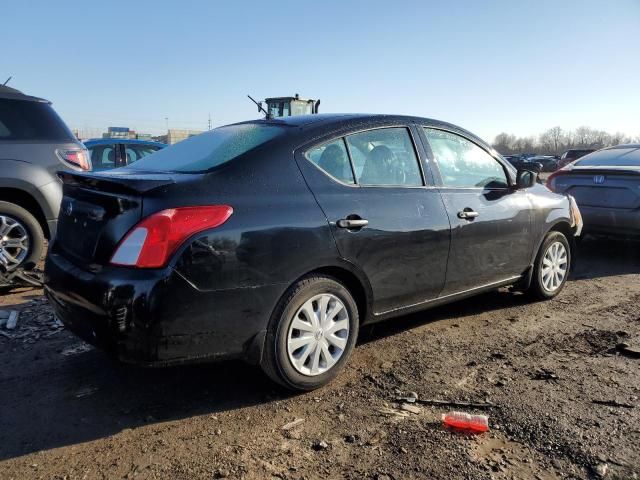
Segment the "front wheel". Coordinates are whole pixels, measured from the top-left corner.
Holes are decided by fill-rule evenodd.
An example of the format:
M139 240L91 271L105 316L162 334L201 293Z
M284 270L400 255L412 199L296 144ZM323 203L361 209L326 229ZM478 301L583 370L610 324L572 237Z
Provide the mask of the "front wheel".
M336 376L346 363L354 347L357 338L359 321L356 303L348 290L334 278L321 275L312 275L299 280L289 289L277 306L268 329L263 358L261 366L267 375L279 384L294 390L311 390L327 384Z
M570 245L565 235L560 232L554 231L547 234L541 246L535 261L533 275L529 293L535 298L544 300L553 298L558 295L565 285L571 268L571 262L572 258Z

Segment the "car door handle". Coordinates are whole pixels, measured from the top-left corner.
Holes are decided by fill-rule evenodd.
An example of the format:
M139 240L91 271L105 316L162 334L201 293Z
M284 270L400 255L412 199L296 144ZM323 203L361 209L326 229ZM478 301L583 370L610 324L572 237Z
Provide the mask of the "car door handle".
M479 214L479 213L469 208L465 208L464 210L458 212L457 216L461 219L472 220L480 215Z
M341 228L354 229L362 228L368 225L368 220L364 219L341 219L337 221L337 226Z

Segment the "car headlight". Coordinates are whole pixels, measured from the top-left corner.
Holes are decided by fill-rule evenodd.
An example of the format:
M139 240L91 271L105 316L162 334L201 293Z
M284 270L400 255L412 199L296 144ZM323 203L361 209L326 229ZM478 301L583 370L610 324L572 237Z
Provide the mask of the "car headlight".
M575 199L572 195L567 195L570 205L570 209L571 227L574 228L574 236L580 236L583 226L583 221L581 213Z

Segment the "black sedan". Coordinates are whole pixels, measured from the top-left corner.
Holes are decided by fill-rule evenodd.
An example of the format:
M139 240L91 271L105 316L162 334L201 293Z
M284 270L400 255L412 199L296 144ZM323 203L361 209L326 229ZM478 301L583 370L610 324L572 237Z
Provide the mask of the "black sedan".
M252 121L218 128L146 157L127 167L99 173L60 173L65 186L58 231L46 263L46 292L58 316L75 333L125 362L158 365L238 357L261 365L270 377L289 388L309 390L327 383L343 368L354 346L361 326L510 285L540 299L552 298L563 289L570 269L574 236L581 230L580 214L570 197L553 193L536 182L536 172L516 170L476 136L452 124L420 118L382 115L314 115Z
M585 232L600 234L640 236L640 144L628 144L606 148L586 155L559 170L548 178L547 185L552 191L574 195L584 216Z

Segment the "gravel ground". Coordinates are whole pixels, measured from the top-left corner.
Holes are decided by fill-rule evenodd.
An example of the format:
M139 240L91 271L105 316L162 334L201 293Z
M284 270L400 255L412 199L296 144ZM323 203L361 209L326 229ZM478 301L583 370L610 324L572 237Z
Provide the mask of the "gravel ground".
M248 478L310 479L321 478L383 479L425 478L476 479L636 478L640 473L640 358L640 243L587 239L580 248L578 265L563 293L554 301L530 304L522 295L501 291L380 324L363 332L358 346L347 368L332 385L311 393L292 395L271 384L257 368L235 363L150 370L119 366L57 325L40 290L27 290L0 297L0 307L21 310L16 330L0 329L0 479L169 478L175 479ZM488 408L461 408L467 412L488 414L491 431L477 436L444 430L439 416L455 407L419 403L428 400L491 402ZM419 401L411 405L397 399L415 391Z

